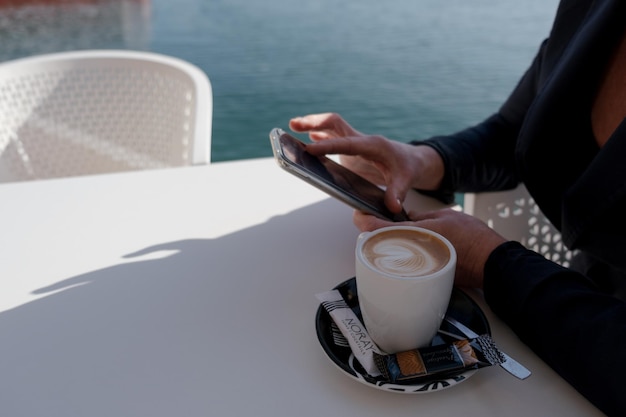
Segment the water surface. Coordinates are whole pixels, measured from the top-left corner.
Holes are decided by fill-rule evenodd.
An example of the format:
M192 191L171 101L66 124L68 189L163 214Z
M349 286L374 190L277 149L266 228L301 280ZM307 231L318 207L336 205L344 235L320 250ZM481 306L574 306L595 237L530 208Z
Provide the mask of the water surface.
M202 68L210 77L214 92L214 113L212 155L213 161L271 156L267 135L272 126L286 127L289 118L313 112L339 111L360 131L382 134L403 141L452 132L482 120L498 108L529 64L543 38L547 35L557 4L557 0L388 0L301 1L293 0L105 0L83 3L77 0L63 2L55 6L27 5L13 9L0 9L0 60L58 50L96 48L121 48L149 50L183 58Z

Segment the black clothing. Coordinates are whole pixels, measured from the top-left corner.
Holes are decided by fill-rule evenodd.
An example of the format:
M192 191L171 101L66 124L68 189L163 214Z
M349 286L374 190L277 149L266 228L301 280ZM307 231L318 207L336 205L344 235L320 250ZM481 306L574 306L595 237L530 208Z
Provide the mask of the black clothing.
M504 243L492 253L486 265L484 289L487 302L535 352L599 408L609 415L626 416L626 303L614 296L626 287L626 118L602 148L597 145L591 129L591 110L596 92L612 53L626 30L626 0L562 0L549 38L544 42L531 66L499 112L478 125L451 136L433 138L424 142L439 151L447 170L441 193L491 191L512 188L522 181L542 211L561 232L565 245L582 253L576 263L577 272L557 265L514 242Z

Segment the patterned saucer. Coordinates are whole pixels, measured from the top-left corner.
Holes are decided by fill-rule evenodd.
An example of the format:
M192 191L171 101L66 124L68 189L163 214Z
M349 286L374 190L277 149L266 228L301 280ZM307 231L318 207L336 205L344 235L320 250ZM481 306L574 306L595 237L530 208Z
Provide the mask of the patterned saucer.
M418 382L413 381L405 384L401 382L391 383L382 376L374 377L367 374L353 354L350 348L329 315L320 304L316 316L316 329L319 342L330 360L343 372L360 382L378 389L402 393L427 393L446 389L465 381L478 370L461 371L443 376L427 376ZM469 296L459 289L454 288L446 315L456 319L479 334L492 334L486 317L480 308ZM355 278L351 278L335 287L340 292L347 303L357 316L362 320L359 305ZM432 340L431 345L447 344L455 340L441 333ZM443 321L440 330L464 337L455 327Z

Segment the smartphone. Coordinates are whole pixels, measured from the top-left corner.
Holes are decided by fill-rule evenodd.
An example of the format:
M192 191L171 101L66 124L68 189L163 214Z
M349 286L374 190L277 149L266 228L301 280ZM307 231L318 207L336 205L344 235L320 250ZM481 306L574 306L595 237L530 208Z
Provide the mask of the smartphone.
M394 213L387 208L384 202L384 192L381 188L325 156L316 156L306 152L306 145L301 141L278 128L274 128L270 133L270 139L275 158L282 168L354 208L390 221L404 221L409 220L406 212Z

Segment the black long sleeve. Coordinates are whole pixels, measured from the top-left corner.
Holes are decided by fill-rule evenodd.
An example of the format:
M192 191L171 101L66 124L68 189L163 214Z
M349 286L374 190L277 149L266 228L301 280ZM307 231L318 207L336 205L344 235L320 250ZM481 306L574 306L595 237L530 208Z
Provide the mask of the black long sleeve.
M582 275L553 263L515 242L508 242L497 248L491 255L485 267L484 294L489 305L543 360L587 398L609 416L626 416L626 303L599 290L593 282Z

